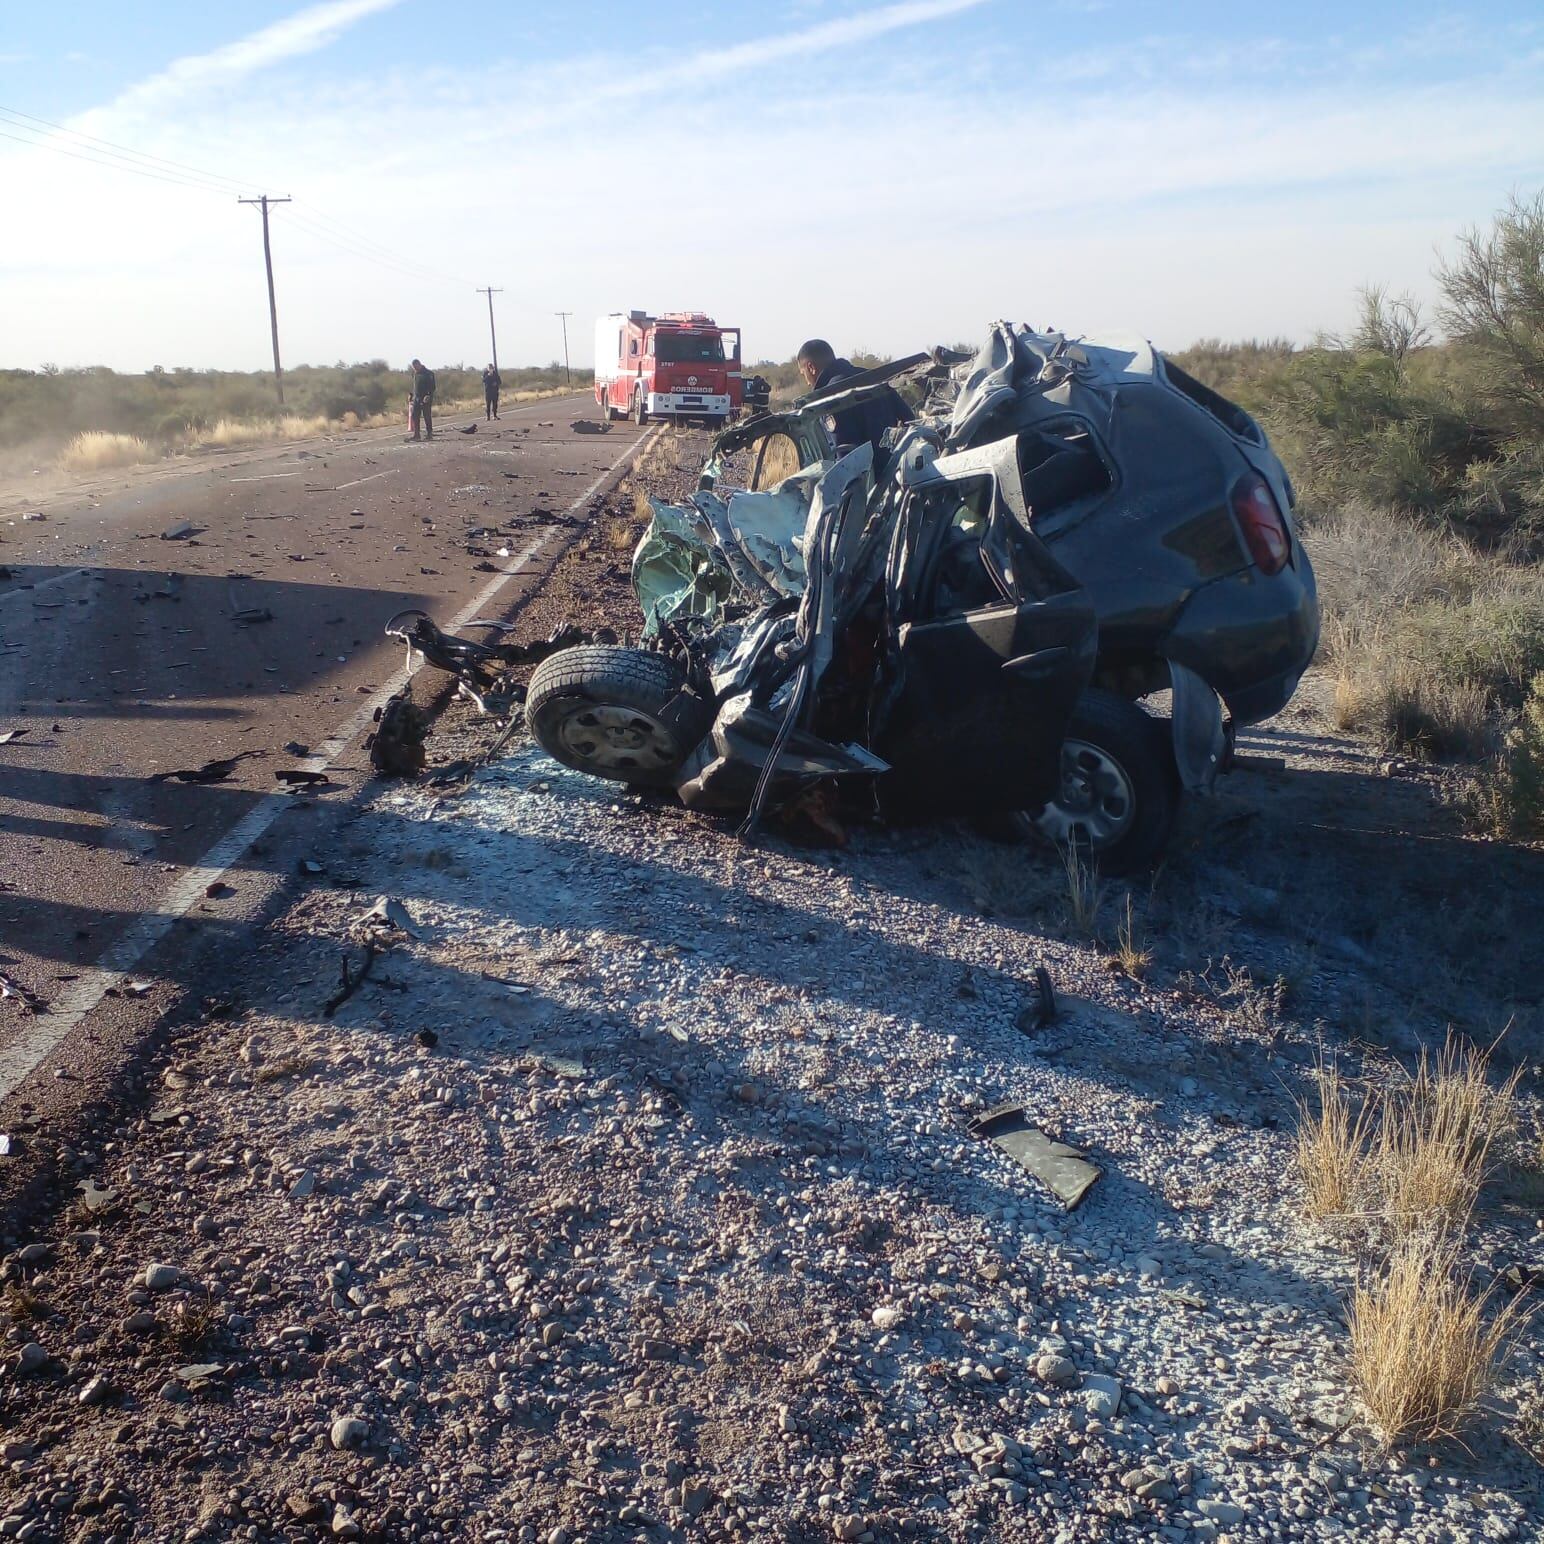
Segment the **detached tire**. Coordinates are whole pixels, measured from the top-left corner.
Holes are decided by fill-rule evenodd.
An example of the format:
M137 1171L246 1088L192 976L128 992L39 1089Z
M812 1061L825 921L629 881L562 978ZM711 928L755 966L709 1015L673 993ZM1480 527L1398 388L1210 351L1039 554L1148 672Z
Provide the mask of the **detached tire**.
M1012 818L1022 831L1064 848L1071 842L1105 873L1119 875L1149 867L1161 857L1168 841L1181 792L1165 726L1136 704L1105 690L1088 689L1078 701L1061 752L1061 793L1038 812L1025 812Z
M622 647L586 646L560 651L541 664L530 679L525 714L534 738L548 754L564 765L591 775L640 786L664 786L712 726L712 706L683 692L687 680L678 666L662 655Z

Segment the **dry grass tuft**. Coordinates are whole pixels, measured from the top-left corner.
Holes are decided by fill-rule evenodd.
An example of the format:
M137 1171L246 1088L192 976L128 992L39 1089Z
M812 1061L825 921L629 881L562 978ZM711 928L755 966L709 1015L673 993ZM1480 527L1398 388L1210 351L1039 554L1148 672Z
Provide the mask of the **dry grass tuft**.
M1076 932L1089 939L1097 939L1103 896L1103 888L1095 865L1086 861L1076 842L1069 842L1061 852L1067 883L1067 919Z
M1135 918L1131 893L1127 891L1123 914L1117 925L1117 946L1113 960L1122 973L1135 980L1142 980L1153 961L1152 950L1145 946L1140 926Z
M1496 1088L1488 1080L1489 1052L1480 1052L1450 1034L1434 1061L1423 1048L1415 1074L1385 1093L1373 1155L1384 1212L1396 1231L1466 1217L1516 1125L1519 1069Z
M1306 1194L1305 1210L1313 1217L1358 1216L1396 1237L1455 1224L1466 1218L1516 1128L1519 1069L1497 1086L1488 1080L1489 1055L1451 1035L1435 1059L1423 1049L1416 1073L1356 1095L1335 1066L1321 1061L1316 1069L1317 1109L1300 1100L1296 1158Z
M209 1351L217 1344L224 1327L224 1316L216 1310L211 1299L190 1299L178 1306L174 1316L164 1327L162 1333L165 1344L182 1356L195 1356Z
M6 1289L1 1305L14 1324L30 1323L46 1316L49 1310L41 1296L30 1288L20 1283L10 1283Z
M607 517L601 524L601 537L603 545L615 552L630 552L636 547L641 533L636 525L625 516L612 515Z
M147 463L159 459L159 452L139 436L101 431L85 431L75 435L60 455L57 465L65 471L87 472Z
M1307 1213L1317 1219L1342 1216L1356 1209L1366 1189L1369 1129L1373 1120L1374 1102L1355 1096L1336 1065L1320 1058L1315 1070L1318 1110L1300 1100L1296 1157L1305 1192Z
M1442 1232L1412 1234L1397 1245L1380 1273L1354 1292L1349 1321L1351 1377L1364 1408L1389 1447L1408 1441L1431 1441L1458 1436L1478 1412L1482 1398L1490 1389L1518 1318L1521 1299L1512 1299L1491 1315L1491 1292L1475 1293L1467 1276L1459 1268L1457 1245Z
M196 443L205 447L228 448L242 445L314 437L328 432L334 426L324 414L307 416L289 415L276 419L243 420L222 417L213 427L198 434Z

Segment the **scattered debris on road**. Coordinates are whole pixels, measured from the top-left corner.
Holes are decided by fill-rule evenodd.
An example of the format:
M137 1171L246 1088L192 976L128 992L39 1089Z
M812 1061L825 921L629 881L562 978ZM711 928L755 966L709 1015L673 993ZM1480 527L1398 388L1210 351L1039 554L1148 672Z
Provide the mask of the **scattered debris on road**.
M146 780L151 783L160 783L173 780L187 784L211 784L229 780L242 760L262 758L268 753L263 750L248 750L230 757L214 759L197 768L173 770L151 774Z
M6 745L19 740L29 732L27 727L8 729L0 733L0 746Z
M5 972L0 972L0 1000L13 1000L18 1002L24 1012L35 1015L46 1011L46 1001L30 991Z
M199 528L189 521L184 520L177 523L160 533L160 539L164 541L187 541L199 533Z
M276 781L297 788L312 788L330 785L332 780L327 773L298 768L277 769L273 774Z
M431 730L429 716L412 700L410 684L391 697L374 715L376 727L365 741L373 769L379 776L394 778L415 778L424 771L426 763L425 743Z
M411 937L418 937L412 918L405 905L398 899L382 895L370 909L360 917L359 924L362 928L369 929L380 927L389 931L400 931Z
M331 1019L339 1008L354 995L367 978L380 951L375 942L366 942L363 957L357 969L351 971L348 954L344 952L340 957L340 968L341 982L339 990L324 1003L322 1011L324 1018Z
M581 418L571 422L570 427L572 432L580 434L605 434L611 432L612 424L608 421L600 421Z

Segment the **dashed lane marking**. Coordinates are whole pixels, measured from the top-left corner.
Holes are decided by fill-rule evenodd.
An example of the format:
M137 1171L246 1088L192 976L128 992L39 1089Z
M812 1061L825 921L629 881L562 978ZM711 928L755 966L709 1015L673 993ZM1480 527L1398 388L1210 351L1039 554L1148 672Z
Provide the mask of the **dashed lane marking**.
M385 476L395 475L402 469L398 468L391 468L336 486L335 491L342 491Z

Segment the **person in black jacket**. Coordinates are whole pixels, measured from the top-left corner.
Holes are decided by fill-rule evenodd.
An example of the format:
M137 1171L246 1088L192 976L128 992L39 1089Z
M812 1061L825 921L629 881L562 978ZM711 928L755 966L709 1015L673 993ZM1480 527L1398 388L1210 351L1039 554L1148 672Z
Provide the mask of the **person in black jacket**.
M411 438L416 441L423 437L433 440L432 407L436 384L435 374L416 358L411 363L410 421L412 432ZM420 427L425 433L421 436Z
M885 456L881 446L881 438L887 429L910 421L912 416L900 394L887 386L884 391L869 399L833 414L828 422L839 454L844 455L866 440L874 447L876 474ZM802 346L796 359L805 383L815 392L820 392L862 372L848 360L837 356L829 343L822 339L812 339Z
M482 373L482 379L485 397L485 416L488 421L499 419L498 406L502 382L501 377L495 366L490 363Z

